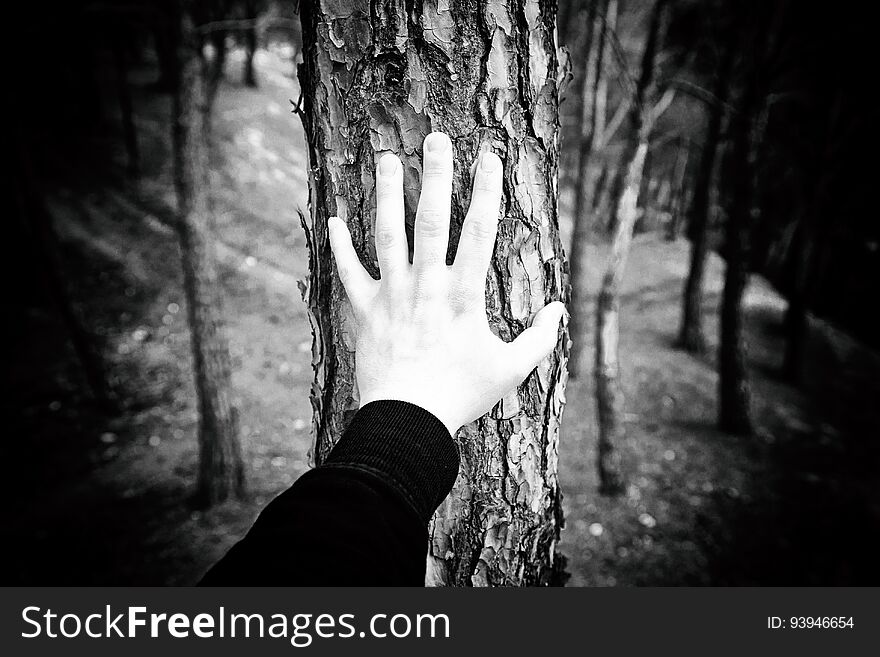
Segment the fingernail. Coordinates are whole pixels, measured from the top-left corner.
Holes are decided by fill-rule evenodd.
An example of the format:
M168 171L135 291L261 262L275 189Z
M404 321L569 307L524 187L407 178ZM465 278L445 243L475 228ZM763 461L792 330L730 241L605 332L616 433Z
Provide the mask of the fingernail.
M382 176L391 176L396 173L398 166L398 161L397 157L389 153L383 155L379 162L379 171Z
M486 173L490 173L499 168L500 160L498 156L490 152L485 152L480 159L480 170Z
M441 132L433 132L427 136L424 143L424 147L426 151L436 154L441 154L445 152L450 144L450 140L446 134Z

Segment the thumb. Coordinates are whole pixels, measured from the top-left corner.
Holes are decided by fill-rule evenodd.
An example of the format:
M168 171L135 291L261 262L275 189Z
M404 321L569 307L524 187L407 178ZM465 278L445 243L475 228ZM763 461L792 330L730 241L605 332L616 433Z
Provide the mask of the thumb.
M520 379L524 378L545 358L551 353L557 344L560 321L565 317L567 322L567 312L563 302L555 301L542 308L535 316L530 327L521 333L510 345L513 353L512 364Z

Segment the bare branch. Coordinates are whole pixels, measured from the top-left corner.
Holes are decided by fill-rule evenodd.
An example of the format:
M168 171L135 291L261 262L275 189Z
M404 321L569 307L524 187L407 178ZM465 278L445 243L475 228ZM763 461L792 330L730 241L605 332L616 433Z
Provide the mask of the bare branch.
M273 27L287 27L293 29L297 26L297 20L280 17L258 17L249 19L226 19L208 22L198 26L197 31L201 34L207 34L216 31L232 31L249 29L254 27L262 30Z
M649 121L651 126L656 122L669 107L672 103L676 94L676 90L669 86L650 111Z
M598 137L598 143L597 147L601 149L608 145L614 135L620 127L627 116L631 106L631 99L623 99L618 106L613 117L602 132Z
M668 84L670 88L674 88L710 106L722 106L725 111L734 111L735 107L727 101L723 101L707 89L685 79L676 77L669 80Z

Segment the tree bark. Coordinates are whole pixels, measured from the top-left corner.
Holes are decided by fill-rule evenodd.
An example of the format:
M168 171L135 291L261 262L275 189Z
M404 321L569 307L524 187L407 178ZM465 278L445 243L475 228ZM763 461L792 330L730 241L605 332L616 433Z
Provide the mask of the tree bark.
M709 248L709 221L712 209L711 198L715 171L735 51L733 38L728 37L715 79L713 91L714 100L709 108L708 122L692 201L688 231L691 242L690 267L683 293L682 316L679 338L679 346L688 352L698 354L704 353L707 346L703 328L702 309L705 266Z
M212 217L209 164L210 123L207 93L207 65L201 55L190 18L184 11L179 23L175 51L178 66L174 97L173 136L174 176L179 216L179 238L199 412L199 440L200 454L197 501L205 506L217 503L232 495L242 496L244 491L244 475L238 432L237 413L231 402L231 368L229 351L224 329L222 295L218 278L215 244L211 234Z
M654 88L654 62L661 38L661 27L665 7L663 0L658 0L653 7L651 21L642 59L641 72L635 88L630 111L630 131L621 160L626 172L620 195L616 200L615 223L610 255L606 265L596 310L596 347L594 373L595 377L598 429L597 462L601 493L611 495L623 493L624 485L619 454L615 448L625 436L624 417L624 397L621 385L618 351L619 341L619 293L629 253L637 215L638 201L649 145L650 134L657 115L651 102Z
M313 461L320 465L358 408L353 352L344 292L331 262L326 220L335 214L347 222L364 265L378 276L373 240L375 210L374 165L383 152L395 152L403 162L408 235L418 197L423 137L434 129L449 133L456 152L450 252L454 251L470 196L470 165L481 151L494 150L504 159L504 212L487 281L487 311L491 325L504 340L513 340L548 301L567 300L566 272L557 219L558 109L554 3L500 1L475 5L462 0L411 2L392 0L376 3L359 0L344 7L312 1L302 3L304 61L299 70L304 102L303 119L310 155L310 279L303 289L313 328ZM487 415L461 429L456 436L462 459L458 482L431 522L426 574L428 585L538 585L556 582L563 561L555 551L562 519L557 473L558 436L566 383L567 335L552 355Z

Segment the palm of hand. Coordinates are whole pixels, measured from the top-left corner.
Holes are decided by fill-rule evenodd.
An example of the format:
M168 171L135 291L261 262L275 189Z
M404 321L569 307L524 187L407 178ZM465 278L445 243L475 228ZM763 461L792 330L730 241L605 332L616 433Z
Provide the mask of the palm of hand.
M494 246L502 192L502 166L499 158L491 152L482 155L475 177L473 194L453 266L445 264L448 241L452 176L452 148L447 136L434 132L426 138L422 191L416 216L413 264L408 261L403 209L402 168L396 156L387 154L381 158L377 172L376 246L382 280L373 280L359 262L345 223L334 217L330 223L331 247L356 320L356 377L362 406L374 400L395 399L414 403L437 416L453 434L460 426L479 417L522 380L553 349L557 341L559 322L565 311L561 302L552 302L537 314L530 327L511 343L505 343L491 332L485 312L485 279Z

